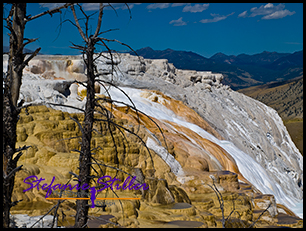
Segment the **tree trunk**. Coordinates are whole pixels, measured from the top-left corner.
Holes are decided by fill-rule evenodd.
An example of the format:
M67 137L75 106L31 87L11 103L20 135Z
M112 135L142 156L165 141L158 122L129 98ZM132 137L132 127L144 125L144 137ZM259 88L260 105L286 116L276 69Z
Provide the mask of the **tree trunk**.
M11 202L11 198L14 186L15 176L16 172L21 169L21 166L16 168L18 160L21 156L23 152L19 152L14 159L13 156L17 151L25 150L29 147L24 147L16 151L16 130L20 108L22 104L18 105L17 103L20 91L23 69L28 63L40 50L40 47L25 60L25 54L23 54L23 50L24 46L38 39L28 39L24 44L24 31L26 23L29 21L44 15L48 13L52 16L53 13L60 12L61 8L66 8L75 3L68 3L62 6L44 12L32 17L26 17L26 3L12 3L12 7L8 16L6 19L7 27L10 31L10 46L7 75L4 80L3 107L3 227L9 227L9 216L10 208L18 202Z
M9 227L9 213L12 206L11 198L14 186L15 173L9 174L16 168L18 159L19 158L12 158L16 151L15 144L16 146L16 128L18 119L17 102L21 85L22 69L20 67L24 61L23 46L24 26L25 28L26 3L14 3L13 19L10 38L10 49L8 67L8 73L5 79L5 85L3 99L3 227Z
M17 161L13 161L13 156L15 152L16 138L16 132L17 118L18 114L13 104L11 99L5 93L3 101L3 227L9 227L9 214L12 203L11 198L14 186L15 174L11 175L11 177L7 177L11 171L15 169L17 165Z
M14 10L12 27L13 31L11 31L10 42L9 65L9 73L11 84L11 91L12 103L16 108L18 97L19 99L19 94L21 83L22 73L23 69L19 67L21 67L24 61L23 46L25 22L26 10L26 3L17 3Z
M94 84L95 80L93 59L94 47L93 41L89 37L89 40L87 44L88 46L86 50L86 58L85 62L87 67L87 97L83 125L83 130L81 147L81 151L79 161L79 185L90 184L90 179L88 176L90 175L91 149L91 145L90 145L92 134L92 130L94 119L94 106L95 108L94 99L95 95ZM75 227L81 228L86 226L88 218L88 200L77 200L76 205L76 210ZM78 197L87 197L89 190L78 189Z

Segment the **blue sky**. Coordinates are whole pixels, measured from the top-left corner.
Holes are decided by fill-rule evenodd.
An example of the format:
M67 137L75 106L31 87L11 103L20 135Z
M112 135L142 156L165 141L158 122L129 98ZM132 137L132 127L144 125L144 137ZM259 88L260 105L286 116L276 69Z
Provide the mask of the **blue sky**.
M192 51L209 58L216 53L220 52L231 55L260 53L266 51L286 52L291 53L303 49L303 3L297 3L168 3L128 3L131 10L132 20L125 4L114 2L113 7L116 12L109 6L105 8L101 30L120 29L103 34L103 38L116 39L131 46L135 50L149 46L156 50L163 50L169 48L176 50ZM60 28L60 22L69 19L73 21L72 12L64 9L61 14L47 15L29 22L26 24L25 38L39 38L37 42L31 44L26 47L32 50L40 46L43 54L78 54L78 50L69 49L70 41L76 44L81 44L82 40L76 28L68 22L64 22ZM60 4L52 3L27 3L27 14L35 15L43 11L53 8ZM93 13L98 9L99 3L80 3L88 15ZM3 28L3 44L8 46L8 30ZM127 50L126 47L113 43L109 43L110 47L117 50ZM95 30L97 13L91 21L92 34ZM3 11L7 13L8 5Z

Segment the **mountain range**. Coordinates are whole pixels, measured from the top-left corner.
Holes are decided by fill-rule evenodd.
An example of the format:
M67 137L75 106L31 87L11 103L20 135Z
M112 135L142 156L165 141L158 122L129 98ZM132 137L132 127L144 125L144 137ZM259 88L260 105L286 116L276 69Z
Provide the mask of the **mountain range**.
M201 71L209 71L221 73L224 75L223 83L230 86L232 89L236 90L252 86L268 83L274 81L282 81L298 77L303 75L303 50L292 53L282 53L265 51L261 53L252 55L242 54L236 55L227 55L220 52L209 58L204 57L191 51L178 51L170 49L162 50L154 50L150 47L146 47L135 51L137 54L149 59L166 59L176 67L180 69L185 69ZM135 54L134 52L130 52L130 54Z
M135 51L138 55L148 59L168 59L169 63L173 63L176 68L200 71L210 71L223 74L224 78L222 83L230 86L233 90L237 90L249 87L268 83L276 81L283 81L292 79L298 77L303 76L303 50L292 53L264 52L252 55L245 54L233 55L227 55L220 52L208 58L202 56L196 53L189 51L181 51L173 50L169 48L164 50L154 50L149 47L145 47ZM7 46L3 46L3 53L8 53L9 47ZM24 53L32 53L31 50L24 48ZM135 55L134 51L128 53Z

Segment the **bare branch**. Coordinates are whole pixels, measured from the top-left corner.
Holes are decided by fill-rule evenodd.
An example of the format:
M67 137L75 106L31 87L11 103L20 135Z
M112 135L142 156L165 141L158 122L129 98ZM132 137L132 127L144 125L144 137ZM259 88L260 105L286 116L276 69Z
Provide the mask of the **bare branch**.
M269 203L268 207L262 212L259 216L248 228L252 228L255 224L261 217L267 210L268 212L268 210L272 204L273 203Z
M15 8L14 4L13 4L9 13L8 17L4 19L6 20L8 25L11 25L11 17L13 16L14 8Z
M122 45L127 47L137 55L141 63L142 63L139 56L138 55L135 50L128 45L119 41L115 39L109 39L103 38L99 38L100 41L104 40L108 42L116 42ZM104 42L103 44L105 44Z
M32 146L28 146L24 145L24 146L19 148L14 151L17 152L18 152L26 150L30 147Z
M76 178L80 177L78 175L72 172L70 172L68 173L76 177Z
M52 14L60 12L61 9L66 8L70 6L72 6L76 3L67 3L63 5L55 8L51 10L48 10L37 15L30 17L25 20L27 22L42 16L48 14L50 14L52 17Z
M41 217L39 217L41 218L37 220L30 228L33 228L34 226L35 225L46 216L50 213L53 209L54 208L58 205L57 204L55 205L45 214Z
M102 38L97 38L97 40L100 40L107 49L109 54L110 54L110 58L112 62L114 59L113 60L113 55L110 49L105 43ZM112 74L114 71L114 65L112 65Z
M14 201L11 203L11 207L15 206L16 205L20 202L24 200L22 199L20 200Z
M114 11L117 17L118 17L118 14L115 8L109 3L108 2L108 6L110 6Z
M74 151L79 153L83 155L85 153L81 151L76 149L72 149L71 151Z
M135 177L134 176L123 170L119 168L112 166L101 163L98 163L98 160L94 158L93 158L95 162L96 163L91 162L90 164L94 164L99 165L106 167L111 168L113 169L124 173L131 177ZM141 184L143 182L138 181L140 180L135 179L135 181ZM99 187L103 187L101 186L96 186Z
M53 227L55 222L56 216L57 218L57 213L59 206L64 200L58 200L56 208L55 208L53 220L51 226L52 229ZM62 194L64 190L63 189L62 187L61 189L59 198L60 197L62 197ZM67 181L66 185L68 185L71 180L71 178Z
M23 69L27 64L28 66L28 63L31 59L35 57L41 49L41 47L38 48L24 61L23 62L20 66L18 66L16 71L18 72L18 71Z
M139 112L144 115L155 124L161 133L163 137L165 144L167 150L168 150L168 146L167 145L166 140L162 131L158 124L149 116L145 113L141 111L140 111L134 106L128 104L121 101L119 101L111 99L107 99L105 98L104 100L109 102L112 103L117 103L125 105L131 108L137 112L138 114ZM140 121L139 118L139 114L138 117L138 122ZM119 87L118 89L120 89Z
M82 126L79 121L71 117L69 118L71 119L78 124L79 127L83 136L84 132L84 131Z
M113 28L115 29L111 29L104 31L102 31L96 35L98 36L102 34L114 31L119 30L119 28Z
M223 228L225 228L225 224L224 211L224 201L222 195L216 186L214 182L214 178L212 176L211 178L213 181L213 186L215 187L210 186L212 185L207 184L215 193L219 202L220 207L222 215L222 224Z
M132 134L138 138L145 147L147 150L151 159L152 166L154 169L154 165L153 158L149 149L144 141L140 136L126 128L112 121L107 120L103 119L95 119L95 121L100 121L112 123L115 127L118 127Z
M34 41L38 40L38 38L34 39L29 39L25 38L23 39L28 41L24 43L23 43L17 51L16 53L18 54L18 53L22 51L24 47L30 43L34 42Z
M71 105L57 104L48 102L48 103L45 104L49 104L55 106L59 106L68 107L74 109L79 110L83 112L86 112L84 110L77 107L71 106Z
M3 177L4 182L5 181L9 179L18 171L24 166L22 165L19 166L14 169L7 175L6 176L4 172L3 171L4 176Z
M87 49L83 46L82 46L75 44L71 42L71 44L74 46L70 46L70 48L77 49L85 51Z
M138 115L139 110L136 107L136 106L129 96L120 88L116 86L116 85L111 82L102 80L99 80L101 79L95 81L102 83L101 85L105 88L103 83L106 83L114 87L123 93L128 99L131 103L133 105L133 109L136 111L138 123L139 121L139 113ZM110 98L111 98L111 97L107 89L105 89Z
M126 6L129 12L130 16L130 21L132 19L132 15L131 10L127 3L125 3Z
M87 39L88 37L88 24L90 16L87 15L84 11L81 5L77 3L77 6L79 6L80 10L85 17L86 18L85 27L85 35ZM93 13L92 15L96 13L97 12ZM80 18L79 20L81 20Z
M71 23L71 24L76 27L78 26L69 19L66 19L60 23L59 26L62 26L63 23L67 21Z
M233 208L231 212L225 220L225 223L235 211L235 199L232 200L233 204ZM237 211L236 210L236 212L237 212Z
M22 105L16 108L18 109L16 109L19 113L24 107L25 109L27 114L27 108L31 106L41 106L46 104L44 102L40 102L38 103L30 103L23 105Z
M93 36L94 38L98 36L98 35L101 25L103 13L103 7L104 9L103 3L100 3L99 7L99 11L98 22L96 30L94 36Z
M32 39L25 38L23 39L28 41L27 42L23 44L25 46L30 43L35 41L39 39L38 38Z
M73 14L76 24L77 27L81 36L86 43L88 43L88 39L86 38L84 33L79 23L79 21L76 14L75 9L73 5L70 6L70 7L73 13Z
M22 156L23 152L19 152L15 157L13 160L14 163L15 161L16 165L18 161L21 156Z

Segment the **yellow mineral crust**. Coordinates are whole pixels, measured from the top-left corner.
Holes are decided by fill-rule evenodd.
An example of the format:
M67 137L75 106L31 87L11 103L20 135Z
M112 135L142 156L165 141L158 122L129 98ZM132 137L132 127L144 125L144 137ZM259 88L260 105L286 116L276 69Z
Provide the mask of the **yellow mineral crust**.
M106 122L95 123L94 128L101 133L94 132L91 145L95 153L94 157L103 163L116 168L94 166L92 174L109 175L123 180L127 175L114 169L118 168L132 175L141 170L143 176L142 181L150 185L149 191L141 192L120 190L116 192L118 197L140 197L140 200L105 200L106 206L105 211L97 207L89 210L90 215L96 217L107 215L113 215L112 222L118 225L101 223L101 227L119 226L130 227L222 227L220 206L217 197L208 185L215 183L223 195L225 203L225 216L229 215L233 208L233 200L235 200L236 212L228 222L227 227L237 227L251 224L254 219L253 199L256 206L260 201L254 197L260 195L240 173L234 160L226 151L216 144L204 138L187 128L168 121L160 121L154 118L150 119L141 113L137 113L128 107L111 106L105 102L104 106L115 116L112 120L122 127L109 126ZM47 183L55 176L55 181L60 184L65 184L72 178L70 172L78 173L78 163L79 153L75 151L80 149L80 143L81 132L78 126L70 117L77 119L82 122L84 116L80 114L71 114L48 108L44 106L33 106L28 108L28 115L23 109L17 127L17 146L32 145L24 152L17 165L23 165L23 169L16 174L16 181L13 194L13 200L23 200L11 209L11 214L26 213L30 215L42 215L58 202L45 199L46 191L34 189L24 192L27 186L23 181L27 176L34 175L44 178ZM180 102L172 99L158 92L149 91L142 96L148 97L155 102L161 103L189 122L195 123L218 138L223 138L192 110ZM187 180L182 184L162 158L151 150L152 159L140 140L135 135L127 133L123 128L131 130L145 141L154 133L165 147L164 136L167 144L168 151L181 165ZM62 225L69 227L74 224L75 206L75 200L66 200L60 207L59 212L64 219ZM280 220L270 215L265 215L266 225L261 223L261 227L272 225L281 224ZM109 190L97 196L112 198L117 197ZM297 220L292 226L301 225L301 221ZM97 225L97 222L89 222L89 227ZM288 213L286 209L279 207L278 210ZM242 223L234 219L242 219ZM101 118L98 113L94 116ZM70 184L77 184L73 180ZM238 182L238 178L244 182ZM113 141L117 142L115 147ZM152 160L155 168L153 169Z

